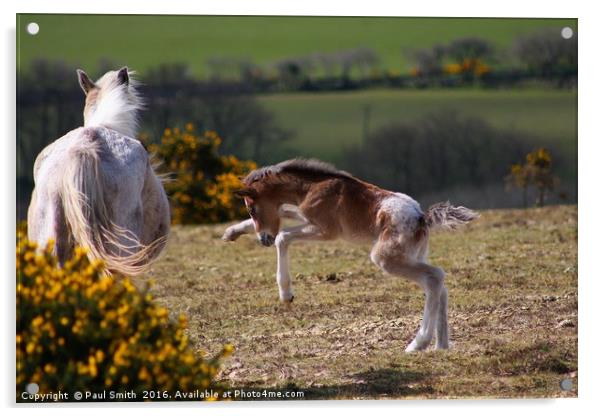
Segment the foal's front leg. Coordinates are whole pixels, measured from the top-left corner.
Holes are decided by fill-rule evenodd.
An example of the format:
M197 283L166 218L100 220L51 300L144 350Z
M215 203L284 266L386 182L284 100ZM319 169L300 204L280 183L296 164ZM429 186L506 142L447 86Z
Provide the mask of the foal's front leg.
M227 241L234 241L243 234L247 234L255 232L254 224L253 220L250 218L246 220L231 226L226 229L222 237L222 240Z
M291 242L297 240L321 240L325 238L317 226L309 224L304 224L298 226L284 229L280 231L276 238L275 243L277 250L277 271L276 276L279 289L279 297L282 302L292 302L294 297L292 289L289 267L288 249Z
M250 234L256 231L255 230L253 220L250 218L241 222L231 226L226 229L222 237L222 240L227 241L234 241L244 234ZM287 206L282 206L279 210L279 216L282 218L288 218L304 222L302 223L307 223L306 218L302 215L297 207L292 205Z

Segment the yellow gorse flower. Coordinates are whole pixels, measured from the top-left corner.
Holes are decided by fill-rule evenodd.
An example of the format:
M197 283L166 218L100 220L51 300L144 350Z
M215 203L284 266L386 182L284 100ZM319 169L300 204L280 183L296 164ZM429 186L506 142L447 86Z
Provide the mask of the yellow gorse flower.
M148 288L138 289L126 276L116 279L104 277L103 262L90 262L85 255L85 249L76 248L71 258L60 268L50 245L38 251L36 245L28 241L23 230L19 230L17 238L17 329L16 341L17 367L17 400L21 400L21 394L29 382L39 383L41 393L68 388L75 390L99 390L109 387L139 391L146 390L192 390L209 386L219 390L214 381L220 359L229 354L230 347L226 347L212 359L205 359L195 353L186 336L187 319L182 315L172 322L168 310L155 304Z
M239 178L257 167L253 161L242 161L231 155L219 155L218 151L222 141L217 132L209 130L197 135L193 123L187 123L184 129L166 129L160 143L148 145L148 149L160 159L172 178L165 186L167 193L171 196L172 206L172 219L174 223L206 223L221 222L244 217L247 213L243 204L232 197L233 191L242 187Z

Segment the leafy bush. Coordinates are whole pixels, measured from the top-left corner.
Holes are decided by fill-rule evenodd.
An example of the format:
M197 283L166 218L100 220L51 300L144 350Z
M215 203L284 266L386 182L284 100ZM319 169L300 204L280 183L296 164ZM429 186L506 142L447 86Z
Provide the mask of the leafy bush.
M132 390L138 394L144 390L189 391L196 389L219 389L214 380L220 359L232 351L232 346L226 345L221 353L211 359L204 359L195 353L186 336L186 317L181 315L177 322L170 321L166 308L155 305L147 288L140 292L127 278L117 279L103 277L103 263L88 261L84 249L76 247L74 256L60 268L49 244L44 250L38 251L35 244L27 240L23 232L19 230L16 256L17 290L16 378L17 400L21 400L21 394L29 383L38 383L41 393L62 390L73 391Z
M241 161L233 156L220 156L217 151L221 143L220 137L212 130L196 136L193 125L189 123L184 130L178 128L166 129L159 144L151 144L147 147L162 161L173 178L165 183L166 192L170 195L172 203L172 221L177 224L206 223L222 222L246 216L244 206L234 200L232 191L240 187L239 178L257 167L253 161Z

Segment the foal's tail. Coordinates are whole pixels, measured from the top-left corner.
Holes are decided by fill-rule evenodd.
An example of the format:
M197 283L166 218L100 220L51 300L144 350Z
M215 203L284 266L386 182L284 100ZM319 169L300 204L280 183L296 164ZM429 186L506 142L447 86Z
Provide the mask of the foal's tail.
M424 222L427 227L431 229L446 229L451 230L455 229L459 226L470 222L479 217L478 213L462 206L457 207L452 205L448 202L440 202L429 207L424 216Z
M111 219L112 215L110 207L105 199L105 184L100 167L100 151L98 143L91 137L83 136L81 144L72 150L65 165L61 187L61 197L66 220L76 244L86 248L90 259L99 259L104 261L108 271L129 275L139 274L146 269L150 260L156 256L163 241L157 240L149 245L142 244L132 232L116 225Z

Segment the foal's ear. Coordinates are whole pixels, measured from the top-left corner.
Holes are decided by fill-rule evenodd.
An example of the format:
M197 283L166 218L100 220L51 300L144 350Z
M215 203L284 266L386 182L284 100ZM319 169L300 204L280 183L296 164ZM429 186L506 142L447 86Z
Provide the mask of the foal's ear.
M95 83L93 82L83 70L77 68L76 72L77 72L79 84L82 89L86 95L87 95L90 90L96 87Z
M122 67L118 72L117 77L119 84L125 84L126 86L129 85L129 79L128 68L126 67Z
M256 198L257 194L256 190L252 188L244 188L233 192L235 193L233 194L239 198L243 198L247 197L252 198Z

